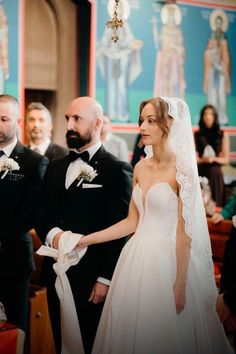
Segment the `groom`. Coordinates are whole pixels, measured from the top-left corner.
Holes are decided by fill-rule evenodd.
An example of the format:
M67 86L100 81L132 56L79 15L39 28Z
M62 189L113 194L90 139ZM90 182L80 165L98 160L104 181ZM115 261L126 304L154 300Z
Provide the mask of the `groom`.
M99 103L90 97L80 97L73 100L68 106L65 117L67 124L66 140L70 151L69 156L53 161L49 165L44 181L43 192L42 190L44 213L40 211L42 220L39 231L42 240L57 248L58 242L62 232L67 230L85 235L108 227L126 217L131 194L131 186L132 168L128 163L122 162L106 151L100 142L100 135L103 117L103 110ZM82 336L85 353L90 353L96 332L103 305L114 269L121 250L124 245L124 239L123 239L89 247L85 255L78 265L71 267L67 272L68 277L73 294ZM48 290L49 309L58 351L60 351L60 329L59 304L54 286L55 276L50 258L45 260L44 283ZM87 164L91 165L98 175L91 181L85 180L78 186L78 176L81 165Z

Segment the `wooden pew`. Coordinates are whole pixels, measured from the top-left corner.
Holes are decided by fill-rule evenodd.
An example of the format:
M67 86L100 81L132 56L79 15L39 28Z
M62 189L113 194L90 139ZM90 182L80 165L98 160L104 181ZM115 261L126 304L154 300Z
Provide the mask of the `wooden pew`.
M47 300L46 292L46 288L34 285L30 285L29 308L29 350L30 354L56 354L54 342L50 320L49 316Z
M215 278L217 286L219 287L222 267L225 247L225 243L227 240L231 230L232 225L232 221L230 220L224 220L217 224L213 224L210 220L210 218L207 218L208 227L209 231L210 238L212 250L213 259L215 267Z
M34 254L34 259L36 266L36 270L32 273L31 278L29 301L29 350L30 354L54 354L56 353L52 331L48 309L48 306L46 292L46 288L39 285L42 267L43 257L36 254L36 252L42 244L35 231L36 230L31 230L30 233L32 238Z
M30 231L31 239L32 237L34 256L34 260L36 268L36 269L31 275L31 283L36 284L38 284L39 281L41 276L42 267L43 257L36 254L36 252L40 247L42 244L41 240L39 238L36 233L34 229L33 229Z

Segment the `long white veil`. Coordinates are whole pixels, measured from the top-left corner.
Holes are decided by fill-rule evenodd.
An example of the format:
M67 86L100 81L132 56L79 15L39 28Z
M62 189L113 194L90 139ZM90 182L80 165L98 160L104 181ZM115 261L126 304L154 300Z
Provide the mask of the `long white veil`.
M203 286L209 295L215 296L216 292L216 288L214 283L212 255L209 235L204 206L203 204L199 180L197 166L195 149L189 110L185 102L178 98L174 98L160 97L168 104L169 110L169 114L173 119L173 123L170 132L170 139L172 148L176 156L176 179L180 186L180 196L183 206L182 214L185 221L185 231L192 241L191 246L192 252L192 256L198 258L202 264L203 274L201 274L201 284L196 284L196 286ZM146 145L145 150L149 158L152 154L152 148Z

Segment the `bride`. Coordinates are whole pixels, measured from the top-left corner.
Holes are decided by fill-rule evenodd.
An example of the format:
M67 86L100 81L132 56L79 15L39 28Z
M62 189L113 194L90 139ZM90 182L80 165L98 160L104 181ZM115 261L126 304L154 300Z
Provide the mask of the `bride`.
M120 222L104 230L83 237L78 244L79 248L120 238L128 234L133 234L123 249L116 267L104 307L93 349L93 354L145 354L190 354L233 353L215 310L217 291L214 281L209 237L198 177L189 111L187 106L181 99L173 98L159 97L143 101L140 106L139 124L144 146L148 145L148 157L137 164L134 171L134 187L128 217Z

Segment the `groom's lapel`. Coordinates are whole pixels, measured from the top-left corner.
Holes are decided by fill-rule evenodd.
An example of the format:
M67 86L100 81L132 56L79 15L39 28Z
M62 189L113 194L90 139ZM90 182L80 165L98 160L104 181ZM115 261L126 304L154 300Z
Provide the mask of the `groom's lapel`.
M107 153L104 147L102 146L101 146L89 162L88 164L96 170L97 170L97 173L99 173L99 170L102 164L104 159L105 159Z
M59 167L56 171L55 183L57 184L58 188L60 188L62 191L63 196L67 191L65 187L66 175L68 167L70 162L69 161L68 156L65 156L62 161L60 166Z

